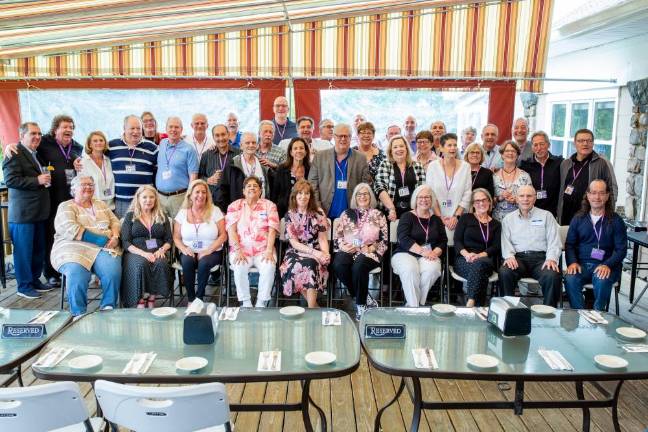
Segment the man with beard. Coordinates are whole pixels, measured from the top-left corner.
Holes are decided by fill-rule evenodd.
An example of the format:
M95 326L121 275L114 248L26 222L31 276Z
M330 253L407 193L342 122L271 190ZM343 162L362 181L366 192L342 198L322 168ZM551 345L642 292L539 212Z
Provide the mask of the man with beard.
M275 131L273 122L266 120L264 120L259 123L258 138L259 146L255 155L259 158L260 163L267 168L275 169L286 160L286 153L284 149L279 146L273 144L273 139Z
M228 128L222 124L217 124L212 129L212 136L215 143L215 148L205 151L201 158L199 168L199 177L208 183L212 197L213 202L220 205L221 211L226 212L230 202L224 202L220 198L221 191L220 186L220 182L223 177L228 175L231 162L236 155L240 154L240 149L232 147L229 143Z
M227 116L226 123L228 131L228 139L229 145L233 148L240 148L240 141L242 133L239 129L240 123L238 118L236 114L230 111Z

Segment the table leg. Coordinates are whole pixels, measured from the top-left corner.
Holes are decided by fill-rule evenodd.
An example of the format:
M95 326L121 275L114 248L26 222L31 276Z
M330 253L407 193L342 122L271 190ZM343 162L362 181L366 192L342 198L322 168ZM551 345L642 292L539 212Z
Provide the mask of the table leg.
M16 369L17 379L20 386L20 387L24 387L24 385L21 372L21 365L18 365ZM1 245L0 245L1 248L3 246ZM0 228L1 230L1 226Z
M629 302L632 303L634 299L635 286L635 282L637 270L638 257L639 247L638 243L633 243L633 251L631 267L630 287L629 296Z
M0 207L0 267L1 265L0 272L0 280L2 284L3 289L6 289L6 268L4 248L5 241L4 237L4 233L2 228L3 224L3 220L2 207Z
M395 402L399 398L403 391L405 387L405 382L404 378L401 378L401 382L393 399L386 405L379 410L375 419L374 426L374 432L380 432L381 428L381 417L384 411Z
M421 414L422 408L422 394L420 381L418 377L413 377L412 381L414 393L413 404L413 414L410 432L418 432Z
M620 380L617 385L615 389L613 397L612 414L612 419L615 431L619 432L621 431L618 419L618 399L622 385L623 385L624 381Z
M311 422L309 414L309 396L310 380L304 380L302 383L302 389L301 408L303 420L306 432L314 432Z
M583 423L582 428L583 432L589 432L590 428L590 413L589 408L582 408L583 414ZM576 381L575 383L577 396L579 400L585 400L584 396L583 383L582 381Z
M514 410L515 415L523 415L524 397L524 381L516 381L515 389Z
M327 432L327 424L326 417L322 409L314 402L309 393L309 391L305 390L305 382L302 381L302 397L305 393L308 397L307 402L307 409L308 407L308 403L312 404L315 409L317 410L320 417L321 425L321 431ZM309 386L310 384L310 380L308 380ZM309 422L310 424L310 420L309 418Z

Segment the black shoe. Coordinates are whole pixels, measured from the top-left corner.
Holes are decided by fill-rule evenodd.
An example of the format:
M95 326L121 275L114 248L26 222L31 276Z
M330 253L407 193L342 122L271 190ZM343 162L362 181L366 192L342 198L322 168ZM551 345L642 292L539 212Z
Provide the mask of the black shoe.
M54 289L50 284L44 284L39 280L37 280L33 282L33 284L34 290L40 293L47 292L48 292Z
M52 277L48 279L48 285L53 288L56 288L61 286L61 282L60 278L54 277Z

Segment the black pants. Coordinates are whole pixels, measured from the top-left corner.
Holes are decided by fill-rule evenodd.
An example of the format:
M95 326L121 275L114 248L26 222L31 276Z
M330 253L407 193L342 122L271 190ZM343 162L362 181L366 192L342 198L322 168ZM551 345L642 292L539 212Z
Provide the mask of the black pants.
M513 270L504 265L499 268L499 278L504 295L513 296L519 280L524 277L530 277L538 280L542 290L544 298L543 303L551 306L556 307L561 294L562 282L561 274L549 269L541 269L547 257L544 252L533 252L529 253L517 253L515 257L518 263L518 268Z
M353 255L340 251L335 253L332 264L332 268L335 275L349 290L355 298L357 305L366 305L366 301L368 292L369 272L375 268L379 267L381 264L361 254L354 259Z
M490 277L494 269L493 261L487 257L481 258L471 263L467 262L462 255L458 254L455 261L454 269L457 274L467 280L466 286L468 299L473 299L480 305L484 304Z
M196 298L203 299L211 268L222 262L222 251L216 251L211 254L206 256L199 260L193 257L181 254L180 259L183 271L184 279L184 285L187 292L188 301L192 301ZM196 282L196 269L198 274L197 289L195 288Z

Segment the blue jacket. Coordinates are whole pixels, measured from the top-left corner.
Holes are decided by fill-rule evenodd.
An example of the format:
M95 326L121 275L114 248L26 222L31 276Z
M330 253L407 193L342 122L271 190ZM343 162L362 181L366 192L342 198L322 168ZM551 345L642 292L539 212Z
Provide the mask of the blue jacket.
M574 263L582 264L586 262L600 262L591 257L592 248L597 247L597 240L590 215L574 217L570 223L565 245L565 250L567 265ZM605 253L604 258L600 263L605 265L614 270L620 267L627 252L627 238L626 227L620 216L614 213L611 221L605 217L601 218L596 225L597 230L602 228L599 248L603 249Z

